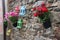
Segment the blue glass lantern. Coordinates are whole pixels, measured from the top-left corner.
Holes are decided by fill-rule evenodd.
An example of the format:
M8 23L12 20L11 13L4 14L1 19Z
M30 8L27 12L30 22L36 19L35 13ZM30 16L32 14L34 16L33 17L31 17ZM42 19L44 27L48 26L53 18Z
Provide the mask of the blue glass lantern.
M24 16L26 12L26 8L24 4L22 7L21 5L20 13L19 14L20 16Z

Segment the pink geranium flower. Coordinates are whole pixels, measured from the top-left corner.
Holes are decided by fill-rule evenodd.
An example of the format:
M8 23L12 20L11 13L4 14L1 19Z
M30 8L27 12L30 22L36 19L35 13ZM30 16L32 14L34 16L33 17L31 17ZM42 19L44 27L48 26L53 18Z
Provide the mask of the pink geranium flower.
M13 16L18 16L18 13L14 12L10 12L10 14L13 18Z
M4 15L6 20L10 20L8 18L10 14L9 13L5 13L5 15Z
M8 18L9 14L10 13L5 13L4 17L5 15L5 18Z

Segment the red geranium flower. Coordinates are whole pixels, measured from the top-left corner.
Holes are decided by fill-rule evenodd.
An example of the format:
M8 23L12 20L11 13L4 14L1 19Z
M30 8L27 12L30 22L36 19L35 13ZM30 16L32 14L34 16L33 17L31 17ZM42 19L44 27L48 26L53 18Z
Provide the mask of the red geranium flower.
M42 2L41 7L45 6L45 3L43 3Z
M35 17L43 15L43 13L37 12L35 13L34 14Z
M34 16L37 17L38 16L38 12L34 13Z
M41 11L41 7L39 5L36 9L36 10Z
M36 7L32 8L32 11L35 11L36 9Z
M43 12L48 12L48 9L46 7L42 7L41 10Z

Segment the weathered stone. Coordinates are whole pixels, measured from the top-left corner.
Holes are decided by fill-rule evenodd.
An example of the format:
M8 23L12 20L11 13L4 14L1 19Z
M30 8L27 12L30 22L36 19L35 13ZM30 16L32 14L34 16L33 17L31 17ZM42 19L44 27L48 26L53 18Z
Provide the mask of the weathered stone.
M52 22L56 23L59 22L60 22L60 12L58 12L52 11L51 16L54 16L51 18Z

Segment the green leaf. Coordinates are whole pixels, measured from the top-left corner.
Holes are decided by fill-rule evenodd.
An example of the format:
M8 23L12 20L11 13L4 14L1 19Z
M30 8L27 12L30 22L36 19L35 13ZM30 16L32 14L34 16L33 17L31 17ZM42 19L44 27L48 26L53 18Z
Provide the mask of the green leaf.
M8 21L4 21L4 24L6 27L8 23L6 22Z
M10 21L13 23L15 23L17 20L17 18L15 17L9 17Z
M50 13L51 12L45 12L43 15L39 16L38 17L42 23L46 21L50 16L49 17Z

